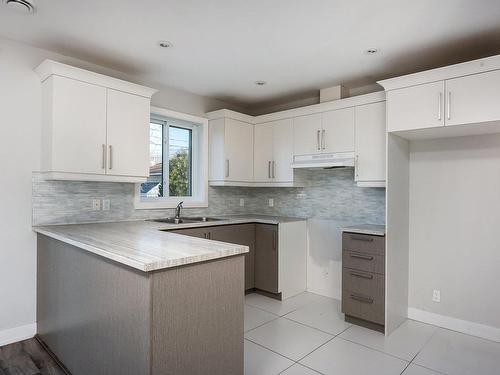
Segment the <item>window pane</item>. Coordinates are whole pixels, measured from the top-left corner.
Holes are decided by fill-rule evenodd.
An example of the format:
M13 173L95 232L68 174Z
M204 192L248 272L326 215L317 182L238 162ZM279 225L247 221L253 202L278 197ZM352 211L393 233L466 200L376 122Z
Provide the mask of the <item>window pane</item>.
M146 182L141 185L141 198L148 198L163 197L163 144L163 130L164 126L162 124L150 123L150 175Z
M192 161L192 131L193 130L171 126L169 128L169 196L192 196Z

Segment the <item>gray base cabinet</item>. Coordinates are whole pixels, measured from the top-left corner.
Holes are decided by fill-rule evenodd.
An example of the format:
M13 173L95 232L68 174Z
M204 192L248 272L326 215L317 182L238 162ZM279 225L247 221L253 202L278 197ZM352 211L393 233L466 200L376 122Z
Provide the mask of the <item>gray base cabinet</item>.
M250 250L245 256L245 290L250 290L255 288L270 293L275 294L279 294L278 285L279 270L278 261L278 225L256 223L258 224L239 224L180 229L170 231L170 232L191 236L248 246Z
M342 259L343 264L342 279L342 311L346 316L347 321L380 331L384 332L385 316L385 237L345 232L343 236L342 243L343 252Z
M256 237L255 266L255 288L275 294L279 292L278 287L278 228L276 225L260 224L256 224Z
M73 375L186 375L227 374L243 375L244 296L241 292L244 286L244 256L234 256L201 263L151 272L142 272L104 258L68 244L38 234L37 269L37 323L39 336L63 363Z

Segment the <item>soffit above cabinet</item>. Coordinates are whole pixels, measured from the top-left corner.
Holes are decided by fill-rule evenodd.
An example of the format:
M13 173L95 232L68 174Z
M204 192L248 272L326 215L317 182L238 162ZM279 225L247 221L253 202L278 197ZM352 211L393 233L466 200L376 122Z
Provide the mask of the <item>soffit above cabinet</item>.
M104 75L79 68L75 67L51 60L44 60L35 70L42 82L43 82L52 75L56 75L81 81L99 86L105 87L148 98L151 98L158 90Z
M500 55L493 56L462 63L416 73L379 81L377 83L384 87L386 91L424 84L427 83L450 79L458 77L500 69Z

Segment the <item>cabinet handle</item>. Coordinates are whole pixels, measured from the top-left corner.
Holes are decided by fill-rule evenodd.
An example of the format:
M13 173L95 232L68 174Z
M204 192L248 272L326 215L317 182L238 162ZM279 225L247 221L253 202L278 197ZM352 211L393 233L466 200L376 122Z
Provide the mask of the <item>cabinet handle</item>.
M322 145L322 149L325 150L326 148L326 142L325 140L326 136L325 138L326 131L324 128L322 131L322 142L321 140Z
M361 259L371 261L375 258L373 256L369 256L360 254L355 254L351 253L350 256L352 258Z
M451 91L448 91L448 95L447 110L447 119L450 120L451 118Z
M109 169L111 170L113 167L113 149L112 145L109 145Z
M353 277L354 276L367 279L373 279L373 275L360 273L351 271L350 273Z
M106 169L106 145L104 144L102 144L102 169Z
M272 161L272 178L275 178L275 161Z
M359 177L359 155L356 155L355 158L355 162L354 160L355 166L355 171L356 177Z
M226 159L226 170L225 177L229 177L230 173L229 167L230 169L229 159Z
M374 241L373 237L358 236L352 235L351 234L351 239L353 240L367 242L372 242Z
M371 298L366 297L357 295L355 294L351 294L350 297L355 300L366 303L371 304L373 304L374 300Z
M268 161L268 178L271 179L271 161Z
M321 131L319 130L317 130L317 150L321 150L320 141L320 135Z
M277 233L275 232L273 232L273 250L277 250Z
M207 233L204 233L204 238L207 239L208 238Z
M210 238L211 240L211 232L208 232L207 236L209 240Z
M443 95L440 91L438 99L438 120L441 121L442 119L442 99Z

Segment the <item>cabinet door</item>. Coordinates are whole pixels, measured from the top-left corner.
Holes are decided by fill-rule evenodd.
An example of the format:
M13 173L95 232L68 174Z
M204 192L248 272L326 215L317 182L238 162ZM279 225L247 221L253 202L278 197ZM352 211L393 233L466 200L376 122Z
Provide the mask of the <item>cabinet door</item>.
M274 122L273 123L273 154L274 154L273 174L275 182L293 182L294 178L294 172L291 166L293 159L293 141L294 137L293 132L293 119L286 119Z
M254 288L254 267L255 245L255 224L240 224L236 225L230 225L204 228L210 233L210 239L225 242L249 246L249 253L245 253L245 288L246 290Z
M387 116L388 132L392 131L409 130L444 126L444 81L437 82L393 90L387 92Z
M150 110L150 100L143 97L114 90L108 88L107 97L107 137L108 151L107 174L121 176L130 176L145 177L149 176L149 132Z
M272 176L273 146L273 123L265 123L261 124L255 125L254 154L254 177L256 182L271 182Z
M184 228L186 229L181 229L173 230L169 231L169 232L198 238L207 238L208 236L208 232L209 228Z
M48 159L51 171L60 172L94 174L105 174L104 164L106 136L106 89L102 87L63 77L53 76L50 82L44 83L44 90L52 90L52 108L45 109L52 117L52 127L51 132L45 132L42 137L52 136Z
M386 102L379 102L356 107L355 133L356 149L356 158L355 181L385 181L386 169Z
M496 121L500 120L500 70L472 75L464 77L452 79L446 81L446 90L447 94L446 99L446 126L465 124L470 124L483 122Z
M293 119L294 135L294 155L304 155L321 153L321 147L320 143L321 133L321 114L313 114L311 115L301 116Z
M354 135L355 131L355 121L354 108L347 108L326 112L322 114L322 143L321 147L324 152L353 152L355 145Z
M253 170L254 126L251 124L228 118L225 121L225 139L224 143L225 151L225 181L248 182L253 182Z
M278 232L277 225L260 224L256 224L255 247L255 288L272 293L278 293Z

